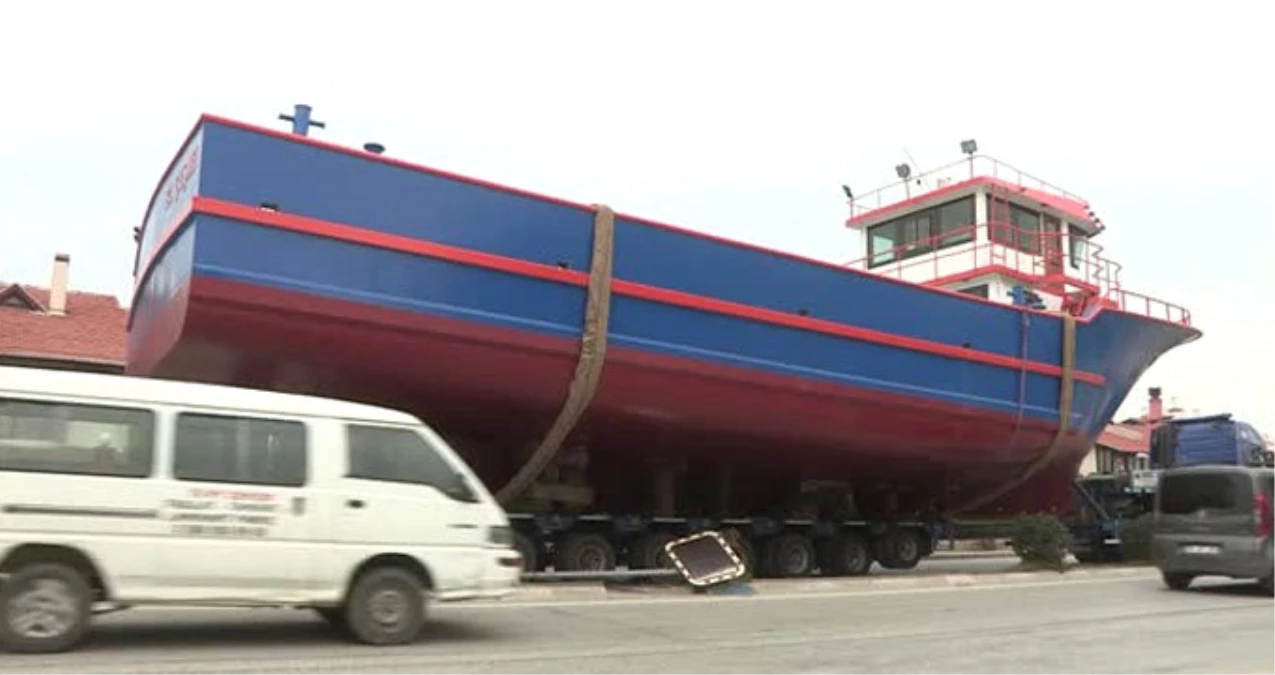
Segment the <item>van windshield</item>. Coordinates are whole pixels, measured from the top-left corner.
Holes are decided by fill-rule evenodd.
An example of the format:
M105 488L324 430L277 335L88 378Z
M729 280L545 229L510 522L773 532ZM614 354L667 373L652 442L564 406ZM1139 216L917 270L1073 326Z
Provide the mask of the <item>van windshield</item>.
M1221 513L1247 513L1251 508L1251 496L1249 492L1249 480L1246 476L1226 473L1198 473L1162 476L1160 483L1160 511L1165 514L1184 515L1203 510Z

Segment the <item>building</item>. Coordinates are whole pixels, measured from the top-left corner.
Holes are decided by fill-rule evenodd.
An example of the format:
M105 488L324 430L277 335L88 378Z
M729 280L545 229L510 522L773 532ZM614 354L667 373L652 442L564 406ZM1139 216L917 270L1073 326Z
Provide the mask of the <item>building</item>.
M74 291L69 288L70 255L58 254L54 260L51 284L48 288L0 281L0 365L53 368L122 374L125 366L128 312L113 295Z
M1099 474L1106 475L1131 475L1135 471L1148 469L1151 431L1162 422L1184 411L1176 407L1165 410L1159 387L1149 389L1148 408L1144 415L1109 424L1096 441L1093 448L1082 464L1079 473L1083 476Z

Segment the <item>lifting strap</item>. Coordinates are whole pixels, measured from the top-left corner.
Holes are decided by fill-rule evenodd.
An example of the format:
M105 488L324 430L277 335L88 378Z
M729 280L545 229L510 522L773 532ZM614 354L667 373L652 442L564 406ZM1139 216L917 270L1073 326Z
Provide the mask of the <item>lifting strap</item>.
M1023 484L1053 460L1064 444L1066 435L1070 429L1074 398L1075 378L1076 318L1069 313L1060 314L1062 322L1062 344L1059 413L1059 428L1051 443L1042 455L1035 459L1021 475L1006 482L997 488L950 511L948 516L953 516L985 505L1003 496L1011 490Z
M613 268L614 228L614 212L606 205L596 205L595 210L590 273L587 290L587 300L578 362L564 404L552 426L526 463L496 495L497 501L504 505L523 494L553 460L595 395L603 366L607 345Z

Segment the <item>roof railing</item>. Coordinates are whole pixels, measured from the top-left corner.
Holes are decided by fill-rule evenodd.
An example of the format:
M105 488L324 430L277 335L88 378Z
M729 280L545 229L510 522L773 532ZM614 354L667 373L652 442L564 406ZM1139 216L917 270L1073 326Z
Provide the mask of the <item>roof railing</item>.
M986 155L975 155L880 187L850 199L851 218L858 218L879 209L891 206L976 177L992 177L1014 186L1036 190L1084 204L1088 201L1073 193L1001 161Z

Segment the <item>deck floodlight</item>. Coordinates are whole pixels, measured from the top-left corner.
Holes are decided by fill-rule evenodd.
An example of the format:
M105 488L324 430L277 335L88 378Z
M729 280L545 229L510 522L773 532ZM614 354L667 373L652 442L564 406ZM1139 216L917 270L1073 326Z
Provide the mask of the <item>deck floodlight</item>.
M900 179L905 181L909 179L911 175L911 168L906 162L895 166L896 174Z
M851 188L848 186L843 184L841 187L845 195L848 199L853 200L854 198Z
M972 139L961 141L960 146L962 153L971 156L977 152L978 148L976 141Z

